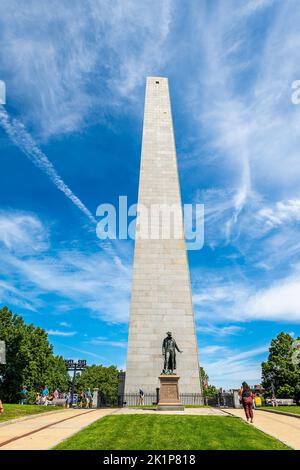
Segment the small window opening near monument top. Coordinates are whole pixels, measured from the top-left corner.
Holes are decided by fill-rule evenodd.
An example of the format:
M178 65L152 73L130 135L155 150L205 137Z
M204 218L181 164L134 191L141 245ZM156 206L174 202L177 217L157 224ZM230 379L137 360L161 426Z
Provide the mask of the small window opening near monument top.
M159 81L156 81L156 84L159 84Z

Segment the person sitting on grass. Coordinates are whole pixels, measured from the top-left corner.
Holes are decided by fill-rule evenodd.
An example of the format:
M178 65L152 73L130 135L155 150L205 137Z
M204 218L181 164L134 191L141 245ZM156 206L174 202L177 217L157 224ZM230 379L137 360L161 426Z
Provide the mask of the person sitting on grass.
M51 392L49 395L49 397L48 395L46 402L47 400L47 405L51 405L53 404L52 401L53 403L53 398L54 398Z
M250 419L251 421L249 422L253 423L253 406L252 408L253 402L253 394L249 386L246 382L243 382L239 394L242 400L242 404L244 409L247 421L248 424Z
M41 394L39 393L37 393L35 400L35 404L38 405L42 404L41 403Z

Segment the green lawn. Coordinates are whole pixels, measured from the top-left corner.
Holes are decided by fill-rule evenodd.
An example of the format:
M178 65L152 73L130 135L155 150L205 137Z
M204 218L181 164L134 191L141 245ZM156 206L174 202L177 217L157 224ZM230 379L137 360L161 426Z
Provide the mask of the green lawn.
M279 412L281 411L296 414L300 414L300 406L280 406L276 407L268 406L269 407L264 407L258 408L264 410L279 411Z
M233 449L252 450L256 449L285 450L290 449L275 439L259 431L255 428L234 417L162 415L154 415L147 414L139 415L106 416L59 444L55 449L62 450L141 450L228 450Z
M18 418L29 415L35 414L57 410L62 409L62 407L52 406L25 405L11 404L4 404L4 412L0 416L0 423L8 420Z

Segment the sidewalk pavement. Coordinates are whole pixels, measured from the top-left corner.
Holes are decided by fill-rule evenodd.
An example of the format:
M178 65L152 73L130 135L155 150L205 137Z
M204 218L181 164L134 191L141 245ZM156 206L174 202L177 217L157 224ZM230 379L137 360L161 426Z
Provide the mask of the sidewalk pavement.
M294 417L278 414L266 412L262 410L254 410L254 426L258 429L276 438L292 448L296 450L300 450L300 420ZM233 415L241 418L246 421L245 415L243 409L228 409L227 412Z
M52 448L60 442L97 420L105 416L116 412L116 409L106 408L93 410L81 409L83 410L74 409L69 409L47 414L35 415L25 420L14 422L10 422L5 425L0 427L0 450L44 450Z
M155 415L160 414L167 415L165 414L174 415L190 415L205 416L203 415L210 416L226 416L228 415L218 408L185 408L184 411L156 411L156 409L150 408L149 409L145 408L131 408L121 408L115 413L118 414L151 414Z
M59 412L39 415L35 415L25 420L14 422L10 422L5 425L0 427L0 450L44 450L52 448L60 442L81 430L95 421L105 416L113 414L119 415L132 414L155 414L209 416L228 416L228 414L245 419L243 409L228 409L224 410L216 408L187 408L183 411L157 411L152 409L130 408L112 409L114 408L103 408L94 410L75 410L69 409ZM289 416L277 415L259 410L254 412L254 426L258 429L278 439L294 449L300 450L300 420Z

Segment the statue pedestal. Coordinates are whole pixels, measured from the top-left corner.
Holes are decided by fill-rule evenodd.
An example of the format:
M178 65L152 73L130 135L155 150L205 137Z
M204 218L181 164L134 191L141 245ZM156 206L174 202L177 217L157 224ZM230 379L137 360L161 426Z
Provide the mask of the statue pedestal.
M157 410L180 410L184 411L184 407L180 400L179 395L179 391L178 382L180 377L176 375L159 375L160 385L160 395L159 402L157 406Z

